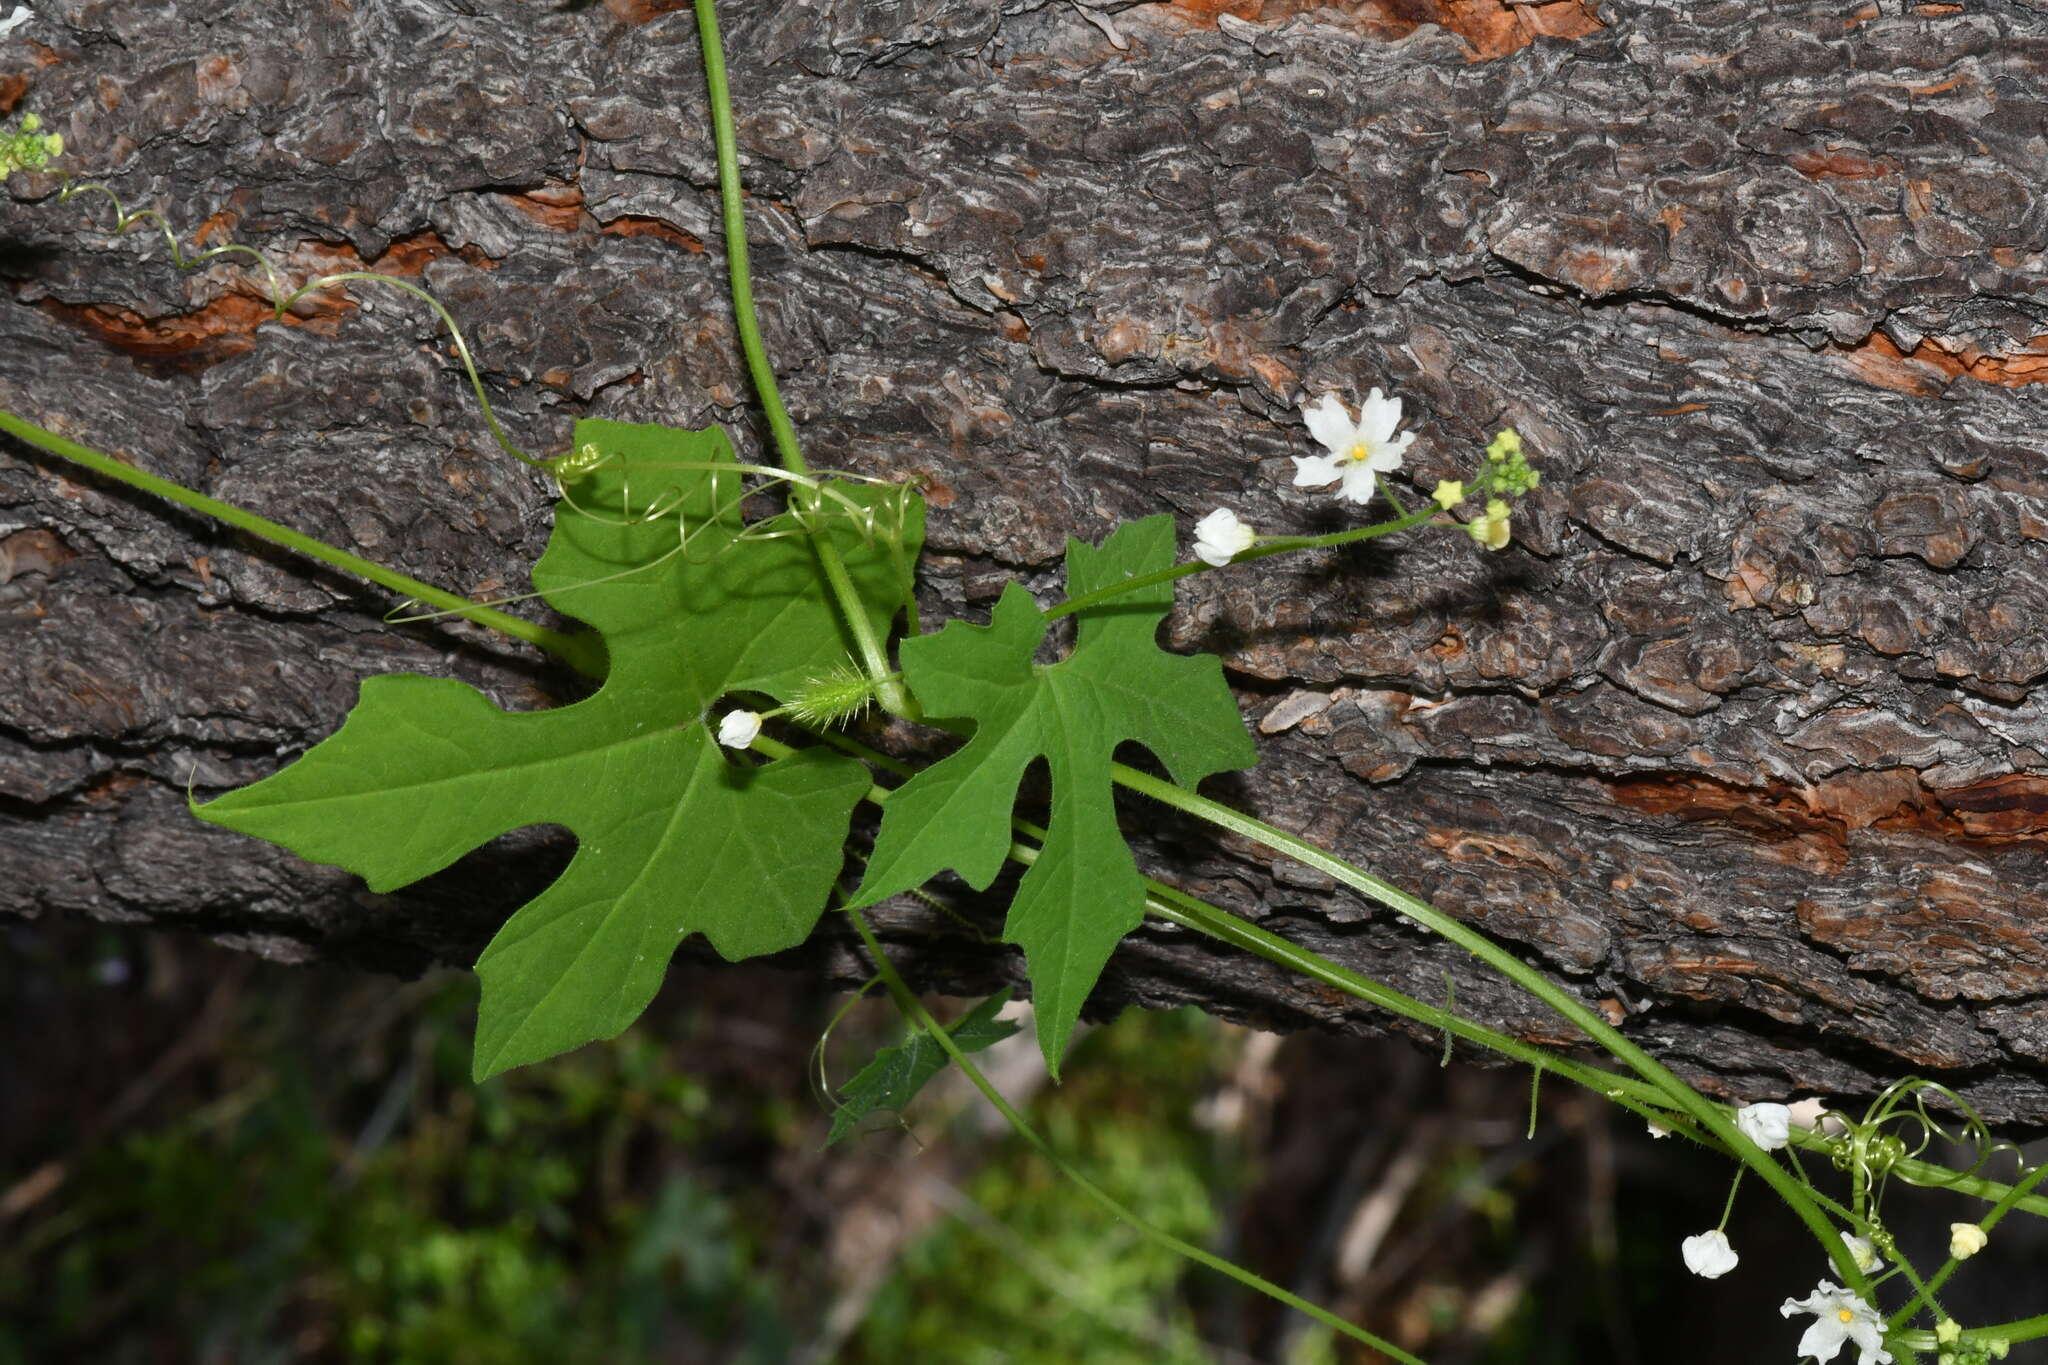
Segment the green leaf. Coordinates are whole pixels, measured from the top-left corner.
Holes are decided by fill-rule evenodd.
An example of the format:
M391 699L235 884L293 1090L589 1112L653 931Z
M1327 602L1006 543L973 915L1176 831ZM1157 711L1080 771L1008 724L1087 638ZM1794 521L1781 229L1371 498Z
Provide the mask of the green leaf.
M747 527L738 515L739 476L714 469L734 458L723 433L582 420L575 429L576 448L595 446L606 462L568 486L533 581L553 606L600 629L609 651L610 673L594 696L550 711L508 714L462 683L403 674L369 679L343 728L279 774L196 809L201 818L284 845L305 858L353 870L381 893L427 876L495 836L526 825L559 824L577 836L578 850L560 878L507 922L476 963L483 987L474 1070L479 1079L621 1032L647 1005L680 939L699 931L729 960L777 951L802 942L816 922L840 868L851 810L870 782L861 765L819 749L760 766L720 751L704 723L708 706L735 690L782 697L847 657L853 645L840 624L808 538L789 514ZM841 517L828 524L877 631L885 633L904 596L903 565L922 541L922 504L905 494L900 556ZM840 490L866 508L892 494L852 485Z
M1213 772L1252 765L1257 757L1215 657L1168 655L1155 645L1156 630L1173 602L1170 582L1140 589L1077 613L1076 646L1067 660L1046 667L1032 661L1049 625L1024 588L1008 585L987 628L952 623L936 634L906 641L900 650L906 678L930 716L974 722L973 738L959 752L921 772L889 795L872 858L853 907L870 905L952 868L977 890L991 884L1012 845L1011 808L1026 768L1041 755L1051 768L1051 817L1042 854L1022 880L1008 914L1005 937L1025 949L1041 1045L1053 1074L1079 1013L1117 942L1143 919L1142 881L1116 823L1110 768L1116 746L1131 739L1151 748L1178 783L1191 787ZM1162 515L1124 525L1099 548L1068 542L1068 594L1077 596L1174 563L1173 518Z
M851 1134L857 1124L880 1109L901 1113L928 1082L945 1068L949 1057L930 1033L918 1028L902 1043L883 1049L840 1088L841 1101L835 1109L826 1145L832 1146ZM963 1053L980 1052L1018 1031L1019 1025L995 1017L1011 996L1006 989L980 1003L970 1013L946 1028L949 1035Z

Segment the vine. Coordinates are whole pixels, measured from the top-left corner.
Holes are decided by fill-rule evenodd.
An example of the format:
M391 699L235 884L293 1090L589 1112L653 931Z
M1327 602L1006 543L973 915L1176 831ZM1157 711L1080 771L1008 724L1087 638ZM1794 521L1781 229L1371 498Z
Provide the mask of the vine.
M926 510L914 484L812 470L779 394L754 313L730 95L713 0L694 0L708 86L730 288L741 347L780 465L742 464L724 433L581 419L565 453L529 456L504 434L457 321L424 289L366 271L322 275L292 289L261 251L236 244L188 254L160 213L128 211L106 186L63 180L53 202L97 194L113 203L116 235L152 220L181 270L235 252L258 263L277 318L311 292L374 281L423 300L448 329L490 435L504 452L551 475L558 493L550 545L531 571L536 595L587 630L545 628L397 572L0 411L0 428L30 446L402 594L411 621L454 614L529 642L601 683L586 699L547 712L508 714L462 683L407 675L371 678L340 730L274 776L192 807L196 816L356 873L378 892L418 881L499 834L538 822L566 826L579 847L560 879L513 914L476 963L482 986L474 1069L479 1079L620 1033L647 1005L679 940L697 932L732 960L793 947L836 900L914 1033L842 1087L835 1140L876 1109L900 1109L939 1068L957 1065L1025 1139L1095 1201L1151 1238L1408 1365L1420 1363L1397 1345L1136 1218L1047 1144L983 1077L970 1054L1003 1035L991 1001L943 1027L910 992L861 912L950 870L979 890L1021 864L1004 936L1024 949L1044 1062L1056 1074L1082 1007L1119 940L1149 915L1251 953L1367 1004L1581 1086L1736 1163L1728 1203L1752 1173L1804 1223L1838 1274L1780 1311L1812 1315L1797 1350L1824 1362L1852 1343L1864 1365L1934 1353L1941 1365L1973 1365L2048 1333L2048 1315L1965 1329L1940 1305L1942 1289L2012 1212L2048 1216L2047 1166L2029 1166L1950 1089L1910 1078L1891 1085L1861 1116L1712 1103L1562 987L1460 921L1317 846L1196 793L1203 778L1258 761L1215 657L1169 655L1155 643L1178 579L1269 558L1438 528L1495 551L1509 543L1514 504L1540 482L1515 431L1500 431L1465 480L1444 480L1412 511L1386 483L1409 447L1398 400L1373 389L1355 410L1333 393L1302 409L1320 454L1296 457L1295 482L1361 508L1386 500L1391 518L1318 536L1265 535L1222 507L1197 521L1185 560L1169 516L1130 521L1096 545L1068 542L1064 598L1045 606L1012 582L985 627L951 621L926 634L913 590ZM1118 787L1316 870L1462 949L1544 1005L1615 1060L1612 1071L1531 1044L1389 988L1140 872L1115 818ZM1929 1275L1907 1259L1881 1213L1892 1179L1988 1204L1979 1220L1954 1225L1949 1257ZM837 728L872 705L965 737L951 756L916 769L865 747ZM66 149L30 115L0 137L0 173L46 170ZM1724 1219L1679 1249L1689 1270L1716 1279L1739 1264ZM862 802L880 808L879 831L854 887L842 884L853 812ZM1024 770L1042 758L1052 772L1051 814L1041 825L1015 811ZM1058 663L1037 662L1051 623L1074 617L1074 645ZM1129 740L1151 751L1167 780L1113 761ZM1927 1159L1938 1139L1976 1149L1963 1170ZM1845 1199L1824 1193L1802 1153L1847 1181ZM773 492L782 510L749 519L744 504ZM2009 1181L1984 1173L2000 1155L2015 1162ZM1896 1279L1904 1290L1887 1314L1875 1304Z

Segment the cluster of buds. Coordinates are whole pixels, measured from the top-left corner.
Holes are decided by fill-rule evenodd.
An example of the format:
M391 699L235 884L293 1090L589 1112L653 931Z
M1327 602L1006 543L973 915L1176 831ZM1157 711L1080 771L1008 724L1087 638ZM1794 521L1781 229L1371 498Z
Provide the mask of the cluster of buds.
M1525 495L1540 484L1540 474L1527 463L1519 434L1511 428L1500 431L1487 448L1483 465L1472 481L1441 480L1430 496L1445 512L1471 499L1485 498L1483 512L1466 525L1473 540L1490 550L1501 550L1509 543L1511 500Z
M17 170L40 170L53 158L62 154L64 147L63 137L57 133L40 134L41 120L33 113L23 116L17 130L0 132L0 180Z

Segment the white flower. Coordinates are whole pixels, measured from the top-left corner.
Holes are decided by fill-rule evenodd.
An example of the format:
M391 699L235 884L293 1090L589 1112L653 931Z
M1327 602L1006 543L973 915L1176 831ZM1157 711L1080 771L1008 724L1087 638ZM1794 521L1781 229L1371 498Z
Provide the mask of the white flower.
M26 5L17 5L7 17L0 20L0 38L4 38L16 28L31 22L34 17L33 11Z
M1843 1240L1856 1266L1866 1274L1874 1273L1882 1267L1882 1260L1869 1239L1852 1235L1845 1235Z
M1967 1259L1983 1249L1988 1243L1988 1236L1981 1227L1973 1223L1956 1222L1951 1224L1950 1256L1958 1260Z
M1723 1232L1717 1229L1683 1239L1681 1249L1686 1266L1693 1273L1707 1279L1718 1278L1736 1267L1740 1258Z
M1664 1126L1653 1120L1648 1120L1647 1125L1648 1135L1654 1139L1662 1139L1671 1136L1673 1130Z
M1798 1345L1798 1354L1825 1363L1833 1360L1845 1341L1853 1341L1859 1350L1858 1365L1889 1365L1893 1358L1882 1346L1882 1318L1859 1297L1824 1280L1804 1302L1788 1298L1781 1306L1781 1316L1789 1317L1800 1311L1815 1315L1816 1321L1807 1328Z
M1376 488L1376 475L1399 469L1415 433L1394 434L1401 420L1401 400L1385 397L1377 386L1370 391L1357 421L1353 421L1345 405L1333 394L1325 394L1318 403L1301 410L1310 433L1330 454L1296 458L1295 486L1312 487L1339 481L1338 497L1362 504L1370 501Z
M1216 568L1227 565L1236 555L1251 547L1257 538L1257 533L1228 509L1218 508L1201 519L1195 526L1196 539L1192 550L1196 557Z
M717 737L719 745L740 750L749 747L760 733L762 726L762 717L756 712L745 710L736 710L726 714L721 721Z
M1779 1150L1789 1144L1790 1110L1786 1105L1774 1103L1762 1103L1743 1106L1738 1110L1735 1123L1742 1133L1766 1151Z

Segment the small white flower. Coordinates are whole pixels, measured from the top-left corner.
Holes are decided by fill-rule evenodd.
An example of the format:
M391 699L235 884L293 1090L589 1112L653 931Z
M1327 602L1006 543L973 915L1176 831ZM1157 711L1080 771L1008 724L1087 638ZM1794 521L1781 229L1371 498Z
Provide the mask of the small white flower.
M1238 554L1251 547L1257 538L1257 533L1228 509L1218 508L1201 519L1196 525L1193 553L1204 562L1216 567L1227 565Z
M1355 422L1346 407L1334 394L1325 394L1317 404L1301 409L1310 434L1331 453L1322 456L1294 457L1297 469L1293 485L1306 488L1339 482L1338 497L1362 504L1369 502L1375 490L1377 475L1399 469L1415 433L1394 434L1401 420L1401 400L1385 397L1377 386L1371 390Z
M1874 1273L1882 1267L1882 1260L1869 1239L1852 1235L1845 1235L1843 1240L1857 1268L1867 1274Z
M736 710L726 714L721 721L717 737L719 745L740 750L749 747L760 733L762 726L762 718L758 713L747 710Z
M1790 1110L1786 1105L1774 1103L1744 1105L1736 1114L1736 1125L1742 1133L1766 1151L1782 1149L1789 1144Z
M1882 1346L1883 1321L1877 1313L1859 1297L1826 1281L1821 1281L1813 1294L1803 1301L1788 1298L1781 1306L1781 1316L1789 1317L1801 1311L1815 1315L1816 1321L1807 1328L1798 1345L1798 1354L1825 1363L1833 1360L1845 1341L1853 1341L1859 1350L1858 1365L1889 1365L1893 1358Z
M1718 1278L1736 1267L1740 1258L1723 1232L1717 1229L1685 1238L1682 1242L1682 1256L1689 1271L1707 1279Z
M1951 1225L1950 1255L1958 1260L1967 1259L1983 1249L1988 1243L1988 1236L1981 1227L1973 1223L1958 1222Z
M17 5L8 16L0 20L0 38L4 38L15 29L32 21L34 17L33 11L26 5Z
M1671 1136L1673 1130L1660 1124L1653 1120L1648 1120L1647 1125L1648 1135L1654 1139L1662 1139Z

